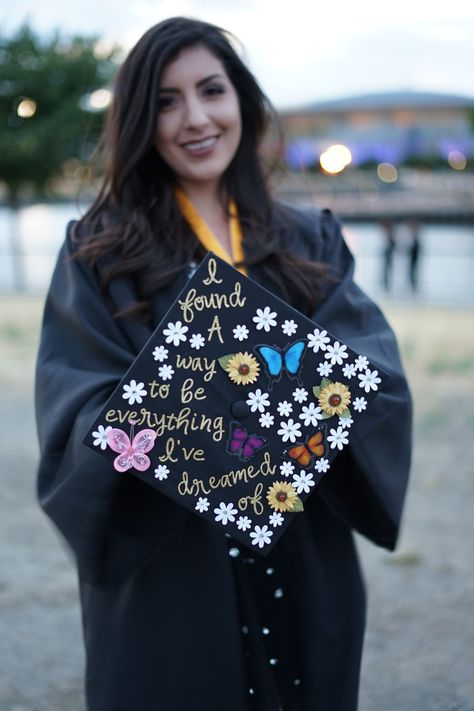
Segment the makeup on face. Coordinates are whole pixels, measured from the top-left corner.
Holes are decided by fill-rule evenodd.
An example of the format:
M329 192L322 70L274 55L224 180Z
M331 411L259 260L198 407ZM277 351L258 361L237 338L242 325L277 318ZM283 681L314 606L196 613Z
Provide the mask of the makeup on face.
M155 141L155 147L163 159L172 169L183 188L190 184L208 185L213 189L231 162L239 145L241 134L241 117L238 96L220 60L205 47L198 46L183 50L165 69L161 77L158 120Z

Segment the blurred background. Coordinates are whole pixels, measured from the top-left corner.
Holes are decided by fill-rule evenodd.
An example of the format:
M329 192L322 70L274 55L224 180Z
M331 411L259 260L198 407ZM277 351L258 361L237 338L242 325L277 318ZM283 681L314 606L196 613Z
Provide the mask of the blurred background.
M241 52L278 112L286 142L280 147L275 128L268 136L263 151L278 158L272 184L280 200L334 210L343 223L344 235L356 258L356 280L381 305L398 337L415 402L415 454L404 527L398 551L392 556L358 539L369 595L369 619L361 682L360 711L474 709L474 577L472 566L474 467L473 425L474 347L474 5L454 0L447 5L401 0L393 7L370 1L323 6L303 0L288 3L242 0L238 5L224 0L145 0L120 7L110 0L69 2L20 0L0 10L0 448L3 465L0 495L0 710L5 711L83 711L83 654L74 568L37 505L34 491L37 454L32 399L34 361L45 293L67 222L84 213L99 185L89 165L111 97L113 76L122 59L147 28L167 17L182 14L217 23L235 34Z

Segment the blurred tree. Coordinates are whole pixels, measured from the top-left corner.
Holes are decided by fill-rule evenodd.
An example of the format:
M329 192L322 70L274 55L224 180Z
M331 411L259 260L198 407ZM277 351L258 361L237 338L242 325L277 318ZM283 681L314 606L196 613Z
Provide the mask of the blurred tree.
M65 181L71 178L75 184L87 171L87 164L102 128L108 95L106 88L116 69L115 59L119 51L117 46L103 50L97 36L62 38L57 29L52 37L44 40L24 23L10 38L0 35L0 179L3 184L8 204L14 212L12 223L12 242L14 254L18 251L16 235L16 214L22 197L28 194L37 197L53 197L60 193ZM17 272L17 287L21 287L21 273Z

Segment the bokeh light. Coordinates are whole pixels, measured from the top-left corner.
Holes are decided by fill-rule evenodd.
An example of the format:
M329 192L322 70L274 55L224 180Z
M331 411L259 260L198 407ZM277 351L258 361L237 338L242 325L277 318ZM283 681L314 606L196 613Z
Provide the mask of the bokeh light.
M37 106L36 102L32 99L28 98L23 98L19 103L17 109L17 115L22 118L31 118L36 112Z
M320 164L325 173L336 174L341 172L352 162L352 156L350 150L345 146L341 144L334 144L328 148L320 155Z
M464 170L467 165L467 161L465 155L461 151L457 150L451 150L448 155L448 165L455 170Z
M377 174L380 180L387 183L392 183L398 181L398 171L396 166L391 163L385 162L381 162L377 167Z
M101 88L81 98L80 103L82 109L93 112L98 111L102 111L108 107L112 98L112 93L109 89Z

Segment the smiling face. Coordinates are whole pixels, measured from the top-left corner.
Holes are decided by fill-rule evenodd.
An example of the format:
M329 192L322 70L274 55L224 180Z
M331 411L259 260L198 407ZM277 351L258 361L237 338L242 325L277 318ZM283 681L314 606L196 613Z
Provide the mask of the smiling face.
M159 154L174 172L180 185L186 190L186 186L205 187L214 190L235 155L241 136L241 117L238 96L220 60L202 45L182 50L174 61L165 68L161 76L158 120L154 144Z

